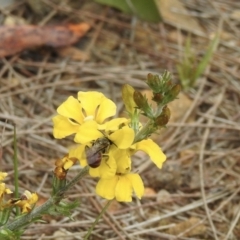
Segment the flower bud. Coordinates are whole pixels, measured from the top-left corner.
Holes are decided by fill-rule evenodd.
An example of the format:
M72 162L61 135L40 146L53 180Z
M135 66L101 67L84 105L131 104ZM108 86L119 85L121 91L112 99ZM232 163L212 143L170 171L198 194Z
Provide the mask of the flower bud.
M146 82L148 85L153 91L153 92L157 92L155 93L159 92L160 88L161 90L161 80L158 75L152 75L150 72L147 77L147 81Z
M173 98L174 100L176 98L181 90L181 85L179 84L177 84L173 86L169 92Z
M153 97L152 100L156 102L158 104L160 104L162 101L164 97L161 93L153 93Z
M141 92L137 91L135 91L133 95L134 100L138 108L141 109L144 115L150 118L153 118L153 111L151 106L149 105L148 100L145 95L144 97Z
M136 104L138 108L142 109L144 107L146 99L145 101L145 99L141 92L140 92L136 90L135 89L133 96L134 101Z
M171 113L169 108L166 105L163 109L161 114L157 117L155 121L156 125L161 127L166 125L168 122L170 118Z
M58 179L63 180L66 178L67 174L67 170L66 170L62 167L56 167L54 171L54 174Z
M170 79L167 83L166 81L166 86L169 88L171 88L173 85L172 81Z
M61 189L66 186L67 180L66 182L67 171L60 167L56 167L54 171L53 182L52 181L53 189L53 194L54 194Z

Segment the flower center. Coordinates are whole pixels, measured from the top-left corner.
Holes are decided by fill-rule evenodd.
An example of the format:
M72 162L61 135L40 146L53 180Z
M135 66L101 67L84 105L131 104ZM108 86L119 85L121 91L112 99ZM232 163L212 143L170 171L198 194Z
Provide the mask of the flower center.
M94 116L90 115L91 116L88 116L84 118L84 122L86 122L94 119Z

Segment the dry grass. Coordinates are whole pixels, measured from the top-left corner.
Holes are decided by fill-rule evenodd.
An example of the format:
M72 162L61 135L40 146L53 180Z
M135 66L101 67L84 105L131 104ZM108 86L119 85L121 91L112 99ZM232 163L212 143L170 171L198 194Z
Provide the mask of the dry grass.
M156 169L145 156L138 155L136 165L147 186L154 193L145 195L142 201L137 201L127 204L114 203L94 230L92 239L172 239L226 239L240 239L240 207L239 203L240 189L239 181L240 171L240 71L239 67L240 61L239 20L230 16L240 5L237 1L199 1L189 0L184 2L191 11L196 19L205 29L206 36L193 35L193 47L199 55L203 54L211 34L219 31L219 22L223 21L222 28L222 36L217 50L205 76L198 80L196 86L185 94L190 102L189 107L182 112L157 139L169 159L162 170ZM122 113L122 107L120 89L125 82L139 89L147 89L144 80L148 73L162 73L164 68L173 73L174 80L178 80L176 64L183 51L182 43L189 32L181 32L175 25L163 24L157 25L138 22L134 24L134 19L110 8L84 4L82 0L73 7L69 5L56 5L52 3L44 16L34 14L27 5L26 1L19 1L9 7L8 11L2 11L3 20L10 16L21 17L33 24L43 24L86 21L92 25L92 30L76 45L91 56L88 61L59 56L58 51L44 47L30 50L0 60L0 127L6 129L2 135L3 156L1 162L1 170L9 172L8 184L12 187L13 173L12 159L13 155L13 124L17 125L20 188L38 192L42 203L49 197L54 161L65 153L71 142L67 140L58 141L53 139L51 118L55 113L57 106L70 95L76 96L78 91L96 90L102 92L115 101L120 109L118 113ZM69 200L79 199L81 204L73 213L73 219L45 216L46 224L34 224L27 229L21 239L81 239L96 217L105 202L94 194L95 179L86 178L71 190L68 196ZM81 167L75 165L67 177L73 177ZM185 103L180 96L179 102ZM177 107L174 111L181 111Z

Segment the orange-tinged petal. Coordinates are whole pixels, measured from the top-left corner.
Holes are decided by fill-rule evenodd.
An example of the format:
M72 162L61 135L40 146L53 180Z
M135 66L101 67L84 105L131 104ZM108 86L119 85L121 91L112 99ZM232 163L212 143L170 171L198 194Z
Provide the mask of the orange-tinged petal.
M54 138L61 139L72 134L76 133L78 131L79 127L79 125L75 124L73 124L66 118L62 116L58 115L52 118L52 119L54 127L53 128L53 134Z
M106 199L110 200L114 198L115 196L115 188L118 181L118 176L115 176L111 179L103 179L101 178L97 184L96 189L96 193L100 196Z
M85 92L80 92L82 91L78 92L78 99L81 103L82 108L83 108L86 113L87 116L95 116L96 112L96 111L98 107L101 103L105 97L102 93L93 91Z
M114 132L110 135L109 134L109 139L120 149L126 149L130 147L131 146L134 139L134 130L128 127L123 127L123 128L118 130Z
M103 123L105 119L109 118L110 117L115 115L116 113L116 106L114 102L107 98L103 99L103 100L99 106L95 120L99 123Z
M166 156L162 151L160 147L154 142L150 139L146 139L148 140L143 140L140 142L136 143L136 150L141 150L148 154L153 162L157 165L158 168L162 168L162 165L165 160L166 160Z
M57 110L58 114L67 118L73 119L80 124L83 122L84 118L82 111L82 109L81 105L77 99L71 96L68 99L60 105Z
M131 173L125 176L131 181L132 187L136 195L140 200L144 193L144 185L142 180L139 174L137 174Z
M77 133L75 136L74 141L78 143L85 144L97 139L103 137L103 134L97 129L98 125L95 121L91 120L86 122L84 122L81 126L80 125Z
M117 201L122 202L131 202L132 200L132 187L131 183L128 178L125 177L127 176L122 175L124 176L119 176L119 179L116 186L115 191L115 196Z

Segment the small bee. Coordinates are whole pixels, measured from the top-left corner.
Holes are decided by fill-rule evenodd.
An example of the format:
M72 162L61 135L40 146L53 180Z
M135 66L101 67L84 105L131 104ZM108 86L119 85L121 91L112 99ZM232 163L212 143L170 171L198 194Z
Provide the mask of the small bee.
M108 138L105 137L97 139L93 144L92 147L90 147L86 146L85 151L87 161L89 166L93 168L96 168L100 166L102 158L102 154L104 154L105 153L107 148L110 146L111 142Z

